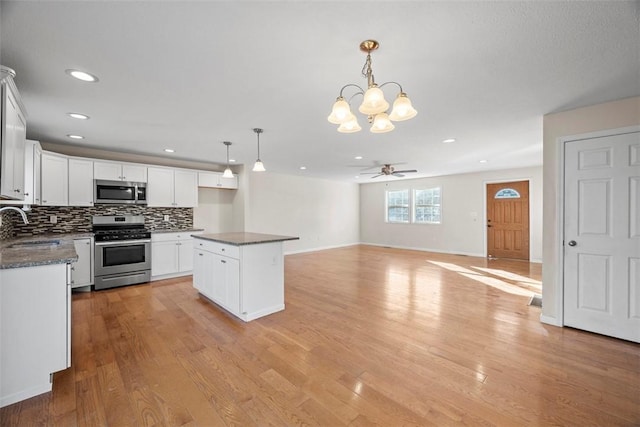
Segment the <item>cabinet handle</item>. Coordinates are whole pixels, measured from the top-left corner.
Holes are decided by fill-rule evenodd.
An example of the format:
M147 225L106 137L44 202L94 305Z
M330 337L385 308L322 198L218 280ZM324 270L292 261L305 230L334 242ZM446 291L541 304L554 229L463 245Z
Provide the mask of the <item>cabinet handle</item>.
M44 203L47 203L47 201L45 200L41 201Z
M21 192L20 189L13 190L17 193L20 193Z
M221 251L225 251L225 248L221 248Z
M221 263L226 263L226 260L221 260Z
M29 196L29 193L24 193L24 196Z
M202 256L203 256L203 253L200 253L197 255Z

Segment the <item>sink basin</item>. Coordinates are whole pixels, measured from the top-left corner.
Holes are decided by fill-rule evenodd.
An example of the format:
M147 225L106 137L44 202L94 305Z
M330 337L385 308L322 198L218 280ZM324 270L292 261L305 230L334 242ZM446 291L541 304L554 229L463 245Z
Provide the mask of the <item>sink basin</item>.
M49 248L56 247L60 244L60 240L39 240L37 241L28 241L16 243L8 246L10 248L20 249L37 248Z

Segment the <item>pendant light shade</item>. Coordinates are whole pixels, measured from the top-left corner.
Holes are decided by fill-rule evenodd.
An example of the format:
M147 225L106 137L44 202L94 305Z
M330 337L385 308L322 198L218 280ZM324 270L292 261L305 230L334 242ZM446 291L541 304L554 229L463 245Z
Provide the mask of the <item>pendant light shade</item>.
M392 131L395 127L389 119L389 117L386 113L376 114L372 126L369 130L373 133L384 133Z
M357 120L356 116L351 113L350 113L349 117L338 127L338 131L342 133L352 133L357 132L361 130L361 128Z
M404 92L401 92L397 97L393 104L393 108L391 114L389 115L389 119L395 121L402 121L410 119L417 115L417 111L413 108L410 100Z
M252 130L256 133L257 137L257 148L258 156L256 161L254 164L252 171L257 172L262 172L266 171L264 165L260 159L260 140L259 136L263 131L263 129L259 128L255 128Z
M328 118L328 122L335 124L341 124L347 120L351 114L350 108L348 103L342 97L338 97L336 101L333 106L332 111Z
M233 173L231 169L230 170L229 157L229 148L232 143L228 141L224 141L223 143L226 147L227 153L227 165L225 170L223 174L223 178L233 178Z
M389 107L389 103L385 100L384 95L381 89L374 85L365 92L363 101L359 108L360 112L367 115L373 115L385 112Z

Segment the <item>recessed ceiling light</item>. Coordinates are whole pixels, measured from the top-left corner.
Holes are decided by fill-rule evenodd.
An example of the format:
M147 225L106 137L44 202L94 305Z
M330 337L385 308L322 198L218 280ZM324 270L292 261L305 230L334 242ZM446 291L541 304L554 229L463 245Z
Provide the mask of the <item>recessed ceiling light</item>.
M306 166L302 166L301 165L300 170L306 170L307 169Z
M355 176L356 180L357 179L361 178L359 176Z
M441 142L443 143L452 143L456 141L456 139L454 138L448 138L450 139L446 139Z
M78 113L67 113L67 115L73 118L82 120L86 120L90 118L90 117L84 114Z
M364 158L361 156L357 156L353 158L356 160L361 160Z
M489 161L485 159L482 160L479 160L479 163L486 163Z
M69 134L66 136L72 139L84 139L84 137L80 135L70 134Z
M64 71L71 76L79 80L87 82L98 82L99 79L95 76L89 73L83 71L72 69L68 69Z
M236 160L234 159L229 159L229 162L236 162Z
M165 152L169 153L173 153L176 151L173 149L165 148L167 149L164 149Z

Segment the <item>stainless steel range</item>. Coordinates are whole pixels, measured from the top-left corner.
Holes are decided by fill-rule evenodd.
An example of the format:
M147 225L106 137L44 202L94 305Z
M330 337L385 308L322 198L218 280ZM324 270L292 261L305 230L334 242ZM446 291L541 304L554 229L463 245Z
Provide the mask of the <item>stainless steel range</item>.
M144 226L144 216L128 215L118 216L93 216L92 221L95 238L95 290L142 283L150 281L151 259L151 234Z

